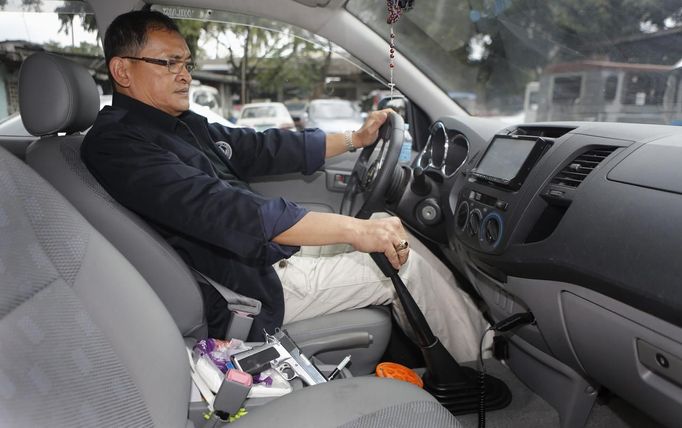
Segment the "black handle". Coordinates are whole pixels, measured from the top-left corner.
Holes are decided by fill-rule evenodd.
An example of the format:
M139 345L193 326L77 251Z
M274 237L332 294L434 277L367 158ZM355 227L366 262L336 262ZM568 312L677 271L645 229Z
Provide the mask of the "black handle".
M422 348L432 347L438 340L433 333L428 324L424 316L399 276L397 271L391 264L383 253L374 252L369 254L385 276L391 279L404 311L416 337L417 344Z
M382 253L374 252L369 254L376 264L381 270L386 277L391 278L399 272L392 265L388 260L386 256Z

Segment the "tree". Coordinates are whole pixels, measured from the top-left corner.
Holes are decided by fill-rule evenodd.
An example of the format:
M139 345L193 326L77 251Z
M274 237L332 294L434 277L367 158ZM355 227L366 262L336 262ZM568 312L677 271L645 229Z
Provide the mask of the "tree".
M282 95L286 89L292 89L297 92L297 96L301 97L320 98L324 92L325 79L328 74L333 52L331 43L327 42L325 47L291 35L288 41L270 57L269 63L262 67L258 73L254 69L254 79L262 89Z
M260 25L224 24L205 27L206 36L224 47L227 52L226 62L240 78L241 84L240 97L242 104L250 102L252 88L256 86L265 91L281 94L285 87L295 86L305 93L315 92L314 87L322 87L329 67L331 53L331 45L323 47L294 35L292 29L276 24L259 22ZM233 40L233 43L224 42L225 38ZM280 27L281 31L266 29Z
M242 105L251 101L250 91L251 83L265 83L264 87L271 87L279 72L278 67L282 67L291 57L292 42L286 35L251 25L235 25L228 27L213 28L215 30L230 33L233 39L237 39L241 49L241 56L237 56L235 50L231 44L221 42L228 51L227 62L235 73L239 73L241 84L240 98ZM267 69L266 73L270 74L270 79L264 81L256 77L263 69ZM279 57L279 65L271 60ZM215 40L220 40L220 35L214 35Z
M204 32L210 27L212 23L203 21L183 19L175 21L179 28L180 32L183 36L193 57L196 58L202 55L202 51L199 47L199 42L203 32Z
M80 19L82 28L87 32L92 32L97 33L97 46L100 46L100 38L95 16L91 14L82 13L74 14L69 6L62 6L54 8L56 13L57 11L60 23L60 27L58 31L66 34L67 35L71 34L71 47L76 48L75 43L73 22L76 15L78 15Z

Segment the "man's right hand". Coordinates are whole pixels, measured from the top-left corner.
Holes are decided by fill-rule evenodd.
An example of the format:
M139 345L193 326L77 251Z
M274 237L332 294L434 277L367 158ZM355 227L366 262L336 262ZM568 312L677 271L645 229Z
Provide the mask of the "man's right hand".
M344 243L350 243L356 250L369 253L374 252L383 253L396 270L407 261L409 254L409 245L407 241L407 234L399 218L392 217L363 220L337 214L310 212L290 228L272 239L276 244L291 245L322 245Z
M351 243L356 250L369 253L372 252L379 252L384 254L395 269L399 269L407 260L409 256L409 247L407 243L407 234L399 218L395 217L363 220L357 220L358 222L356 237Z

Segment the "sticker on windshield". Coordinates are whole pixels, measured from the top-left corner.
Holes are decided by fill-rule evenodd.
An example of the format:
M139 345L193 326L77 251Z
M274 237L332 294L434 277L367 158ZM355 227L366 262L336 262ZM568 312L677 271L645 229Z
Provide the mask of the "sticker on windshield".
M194 10L189 8L165 7L161 7L161 11L166 15L172 18L189 19L194 18Z

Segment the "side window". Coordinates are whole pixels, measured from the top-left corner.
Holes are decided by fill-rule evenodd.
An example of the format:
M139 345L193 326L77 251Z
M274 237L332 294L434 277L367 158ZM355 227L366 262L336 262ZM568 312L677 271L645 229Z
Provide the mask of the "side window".
M99 36L94 16L89 5L82 1L43 1L8 0L0 2L0 77L0 136L28 136L19 115L18 80L20 66L26 58L39 51L46 51L56 53L81 64L88 69L103 93L110 90Z
M387 92L387 85L376 77L369 69L333 43L298 27L272 20L212 10L155 5L151 8L175 18L196 60L197 68L193 74L193 84L214 88L214 93L219 96L218 103L221 115L244 126L261 126L252 120L240 123L238 119L251 119L264 116L270 103L271 116L291 116L297 128L315 127L334 132L339 125L325 116L315 116L313 107L318 100L339 100L340 113L348 111L349 120L357 122L344 125L350 129L361 126L363 118L358 111L363 106L365 111L375 109L381 95ZM291 127L291 121L280 121L275 124L281 127ZM289 111L277 114L282 105L273 103L283 103ZM247 107L257 102L258 106Z

